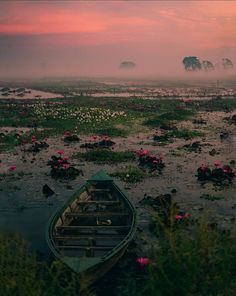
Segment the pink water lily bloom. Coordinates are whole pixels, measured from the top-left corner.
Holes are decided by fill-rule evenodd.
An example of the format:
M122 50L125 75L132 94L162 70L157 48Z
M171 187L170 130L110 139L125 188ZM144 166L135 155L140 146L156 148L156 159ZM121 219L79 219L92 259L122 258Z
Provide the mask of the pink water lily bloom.
M15 171L17 167L15 166L17 165L13 165L9 167L9 171Z
M63 159L65 161L67 161L71 158L68 156L64 156Z
M64 170L65 168L65 170L69 168L71 166L68 164L63 164L62 166Z
M72 132L69 131L65 131L64 134L65 137L72 136Z
M176 215L175 218L177 220L182 220L184 218L183 215Z
M145 257L139 257L141 258L137 258L136 262L138 263L143 267L149 265L150 261L149 258Z
M31 142L33 142L33 143L37 141L37 140L36 136L32 136L31 138Z
M207 167L205 164L201 164L203 165L201 167L202 171L206 171Z
M57 154L62 155L64 154L64 150L59 150L58 149Z
M178 220L182 220L191 216L190 215L189 213L184 213L186 214L179 214L175 216L175 219Z
M218 160L214 162L214 165L217 167L219 167L221 164L222 163Z

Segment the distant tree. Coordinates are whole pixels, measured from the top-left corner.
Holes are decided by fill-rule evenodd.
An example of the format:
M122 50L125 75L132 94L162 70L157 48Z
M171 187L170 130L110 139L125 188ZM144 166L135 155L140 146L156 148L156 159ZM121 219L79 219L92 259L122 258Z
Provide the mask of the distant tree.
M199 61L198 57L194 56L187 56L189 57L184 57L183 61L182 61L184 65L186 71L194 71L201 70L202 68L202 66L200 60Z
M228 69L232 69L233 67L233 62L228 58L222 58L222 62L223 68L227 70Z
M130 61L124 61L120 63L120 68L125 69L131 69L136 67L136 64L134 62Z
M215 69L215 68L212 62L208 61L209 60L206 60L202 61L202 66L205 71L210 71Z

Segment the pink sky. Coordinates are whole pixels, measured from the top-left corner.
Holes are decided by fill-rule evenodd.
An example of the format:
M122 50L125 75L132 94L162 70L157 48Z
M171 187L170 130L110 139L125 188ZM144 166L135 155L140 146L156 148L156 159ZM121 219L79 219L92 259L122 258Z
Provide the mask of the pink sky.
M18 67L27 72L40 75L78 75L119 74L119 63L124 60L134 60L137 65L136 71L142 73L173 73L178 74L182 69L181 60L186 55L196 55L203 59L209 59L216 63L226 56L236 62L236 2L231 1L97 1L16 1L0 1L0 57L1 69L10 74L20 72Z

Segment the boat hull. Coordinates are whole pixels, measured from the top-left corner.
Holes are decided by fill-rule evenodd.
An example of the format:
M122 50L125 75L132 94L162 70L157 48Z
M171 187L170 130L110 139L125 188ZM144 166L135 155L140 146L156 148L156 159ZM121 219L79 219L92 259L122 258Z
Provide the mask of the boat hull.
M64 206L55 213L49 222L46 232L46 237L49 247L56 258L60 260L79 276L81 291L93 284L107 273L123 255L132 239L136 229L136 211L124 192L114 183L112 179L103 172L100 172L96 174L70 198Z

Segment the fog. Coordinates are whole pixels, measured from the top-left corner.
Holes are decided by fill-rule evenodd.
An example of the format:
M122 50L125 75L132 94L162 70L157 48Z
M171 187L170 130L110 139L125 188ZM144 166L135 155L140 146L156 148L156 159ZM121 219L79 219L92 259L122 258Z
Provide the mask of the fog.
M0 15L0 78L18 78L65 77L104 77L102 76L145 78L171 78L222 77L236 75L236 42L235 36L236 26L236 4L231 1L218 1L213 3L206 1L189 2L185 1L167 1L168 3L153 1L142 2L138 1L127 2L123 1L99 2L62 1L53 3L44 1L47 5L32 1L2 1L1 5L2 9ZM216 67L215 71L208 73L186 73L183 66L182 61L185 56L196 56L203 60L210 60ZM220 60L225 57L230 58L235 65L234 69L230 71L223 71ZM137 66L133 69L120 69L120 63L124 61L133 61Z

